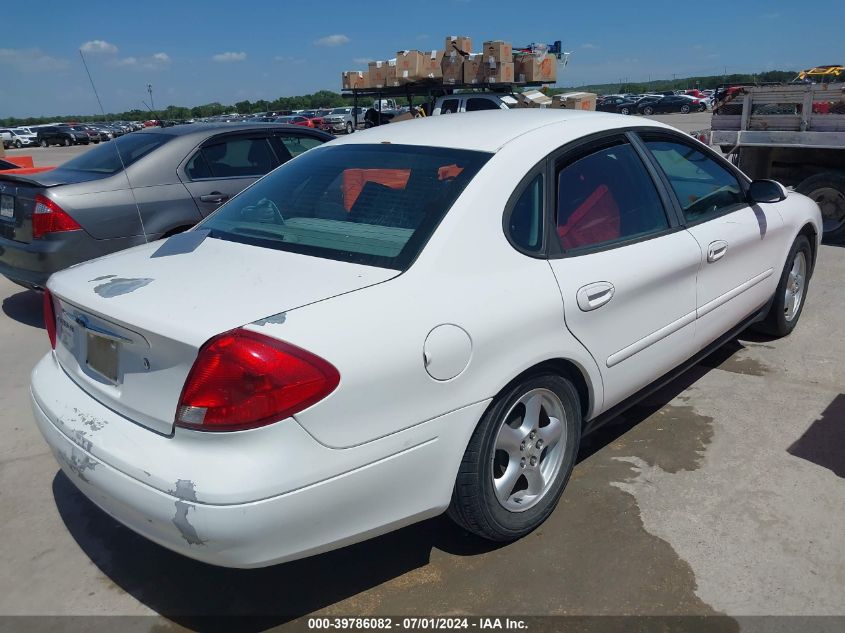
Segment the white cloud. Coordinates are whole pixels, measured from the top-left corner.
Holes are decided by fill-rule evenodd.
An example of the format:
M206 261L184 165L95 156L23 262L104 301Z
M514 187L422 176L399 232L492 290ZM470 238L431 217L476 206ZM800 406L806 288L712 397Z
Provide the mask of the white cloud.
M95 54L116 54L118 50L117 46L104 40L91 40L83 43L80 48L83 52Z
M306 60L304 58L300 58L289 56L275 56L274 60L278 62L292 64L300 64L305 63Z
M147 57L140 57L131 56L123 58L117 58L110 61L108 64L114 67L141 70L160 70L168 68L172 60L169 55L163 52L159 52Z
M216 54L212 56L212 60L219 63L238 62L245 61L247 57L247 53L240 51L242 52L227 52Z
M366 65L368 64L372 61L374 61L373 58L367 57L358 57L351 60L356 64Z
M599 48L599 46L592 43L586 43L581 45L583 46L581 48L585 49L594 50L595 50Z
M351 41L350 38L342 34L333 34L318 39L314 41L314 44L318 46L323 46L332 47L347 44Z
M0 48L0 65L7 65L17 70L26 71L45 71L66 69L69 65L68 60L52 57L46 54L38 48L24 49L12 49Z

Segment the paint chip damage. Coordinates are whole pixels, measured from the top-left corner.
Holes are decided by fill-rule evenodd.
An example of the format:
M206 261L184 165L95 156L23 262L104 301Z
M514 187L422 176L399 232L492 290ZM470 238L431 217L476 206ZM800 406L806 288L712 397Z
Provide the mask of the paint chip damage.
M105 282L94 287L94 292L104 298L110 298L130 293L151 283L154 280L150 278L128 278L114 277ZM91 281L97 281L96 279Z
M193 481L184 479L180 479L176 481L176 486L175 490L168 490L169 493L179 498L175 501L176 512L172 520L182 536L189 545L203 545L207 542L200 538L195 528L188 520L188 513L189 509L195 509L195 505L187 502L197 502L196 489Z

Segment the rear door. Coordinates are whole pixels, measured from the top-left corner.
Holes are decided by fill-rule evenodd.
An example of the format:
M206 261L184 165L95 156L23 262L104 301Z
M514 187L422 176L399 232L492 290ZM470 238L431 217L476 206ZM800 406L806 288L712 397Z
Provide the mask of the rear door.
M256 180L282 163L271 142L269 131L256 131L248 133L218 135L207 140L188 157L179 168L179 176L192 195L201 214L205 216L213 212L222 204L237 194Z
M556 222L550 263L561 291L566 326L592 354L603 375L606 408L613 406L686 360L694 353L696 278L702 254L694 238L682 229L666 192L656 182L656 171L627 135L613 135L561 156L555 163L552 195L556 202Z
M786 233L784 225L775 205L749 205L746 198L747 181L728 164L702 146L680 135L660 132L640 134L646 147L664 175L690 235L695 238L703 254L701 269L698 275L697 302L697 348L703 348L763 306L773 294L778 280L778 262L784 257Z

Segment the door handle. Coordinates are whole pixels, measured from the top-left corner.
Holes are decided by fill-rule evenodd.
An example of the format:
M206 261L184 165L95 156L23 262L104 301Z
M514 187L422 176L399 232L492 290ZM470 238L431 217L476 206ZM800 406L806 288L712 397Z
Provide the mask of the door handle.
M215 191L205 195L200 196L200 200L203 202L212 203L220 203L224 201L228 200L229 196L218 191Z
M592 311L608 303L614 295L615 291L615 287L609 282L595 282L582 287L577 292L576 297L579 308L583 311Z
M708 263L713 263L724 257L727 251L728 243L723 240L718 240L710 243L708 247L707 258Z

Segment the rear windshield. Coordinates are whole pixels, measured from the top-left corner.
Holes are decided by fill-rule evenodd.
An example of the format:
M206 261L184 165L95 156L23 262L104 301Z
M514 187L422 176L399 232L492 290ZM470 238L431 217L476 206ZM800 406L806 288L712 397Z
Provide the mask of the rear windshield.
M475 151L382 144L378 145L328 145L308 151L269 174L226 204L197 227L210 230L210 237L362 264L404 270L414 260L455 200L491 155Z
M85 172L105 174L112 174L117 172L125 166L129 166L147 154L161 146L173 138L169 135L150 133L136 133L120 137L106 144L102 144L63 164L62 168Z

